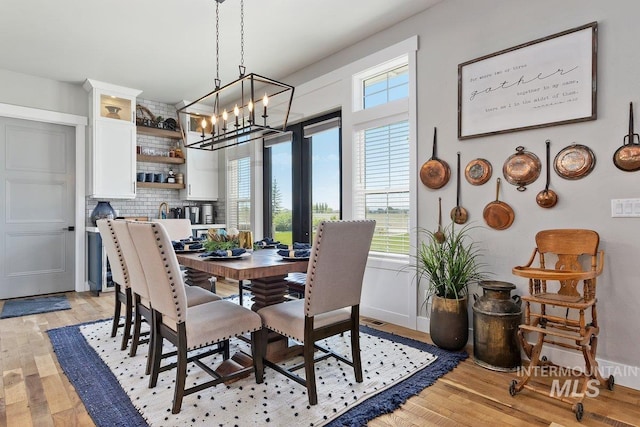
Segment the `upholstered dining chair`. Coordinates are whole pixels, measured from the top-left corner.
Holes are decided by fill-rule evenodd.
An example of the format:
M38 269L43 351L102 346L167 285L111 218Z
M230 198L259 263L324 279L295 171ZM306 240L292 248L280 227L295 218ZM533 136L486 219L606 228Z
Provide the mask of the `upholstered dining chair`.
M121 351L126 349L131 335L133 300L130 284L128 269L119 245L115 237L115 233L107 219L101 219L96 222L110 265L112 276L115 286L115 301L111 337L115 337L117 333L117 329L122 326L124 328L121 346ZM125 309L124 323L120 323L122 305L124 305Z
M159 223L163 225L172 241L178 241L184 239L192 238L191 220L184 218L163 218L161 219L151 219L151 222ZM184 273L185 282L189 285L202 286L207 282L209 285L209 291L216 293L216 283L217 279L215 276L211 276L203 272L196 271L182 266L181 269ZM240 298L242 299L242 294Z
M112 231L123 258L123 263L126 267L133 300L134 315L132 343L129 354L132 357L136 355L138 346L146 342L141 333L141 326L143 319L150 325L149 352L150 356L151 342L154 337L150 298L147 281L137 252L128 229L127 222L122 220L104 220ZM187 299L187 305L192 306L214 301L220 300L220 296L198 287L187 287L185 291ZM151 363L151 357L147 361L146 375L150 373Z
M318 226L309 262L303 299L285 302L265 307L258 311L263 323L260 354L265 357L264 364L292 379L307 388L309 404L314 405L318 402L315 377L315 362L325 359L332 356L354 368L356 382L363 382L359 340L359 308L363 278L376 221L365 220L363 221L323 221ZM266 358L266 346L268 329L302 343L304 360L305 379L292 372L303 367L299 365L288 370ZM327 349L321 348L314 343L318 341L350 330L351 337L352 360L347 359ZM315 348L325 353L315 359Z
M151 222L161 223L165 228L171 240L175 241L178 240L191 238L193 232L191 228L191 222L189 219L181 218L168 218L164 219L151 219Z
M156 223L130 222L128 226L146 277L150 295L153 318L154 339L151 357L152 365L149 386L155 387L160 372L176 368L176 374L172 413L180 412L184 396L244 375L253 367L247 367L229 374L217 372L201 361L202 358L221 352L224 360L229 359L229 339L250 333L252 337L252 352L255 356L253 366L257 382L261 383L263 379L262 355L258 353L262 347L256 343L261 336L255 332L261 329L260 316L250 310L228 301L222 300L189 307L186 300L185 288L171 240L163 225ZM187 362L193 362L214 378L209 381L186 388ZM177 362L161 366L161 350L165 339L176 347ZM202 349L197 355L191 351Z

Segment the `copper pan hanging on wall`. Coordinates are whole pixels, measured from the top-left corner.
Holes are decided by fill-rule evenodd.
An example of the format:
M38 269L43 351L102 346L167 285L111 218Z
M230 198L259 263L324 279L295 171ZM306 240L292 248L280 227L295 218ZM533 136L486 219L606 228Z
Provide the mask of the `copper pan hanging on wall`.
M631 172L640 170L640 136L636 133L634 133L633 110L632 102L630 103L629 120L629 132L623 139L623 146L617 149L613 157L614 165L619 169L627 172Z
M503 230L509 228L512 224L515 218L515 214L511 206L506 203L499 200L500 182L500 178L497 178L496 191L496 200L489 203L483 210L483 217L487 225L492 228L498 230Z
M446 185L450 178L450 168L446 161L437 158L436 154L437 152L437 129L434 127L433 151L432 158L423 164L420 171L420 178L423 184L429 188L434 189L438 189Z
M591 149L584 145L574 143L564 148L555 156L554 163L554 168L557 174L564 179L575 180L580 179L588 175L595 167L596 159L595 155Z
M516 153L510 156L505 162L503 166L503 174L506 180L511 184L517 186L517 191L526 191L526 186L536 181L540 174L541 170L541 163L539 158L533 153L527 151L521 146L516 147Z
M491 178L492 174L492 167L491 163L487 160L482 158L478 158L473 160L468 163L465 169L465 177L470 184L475 185L481 185L487 182Z

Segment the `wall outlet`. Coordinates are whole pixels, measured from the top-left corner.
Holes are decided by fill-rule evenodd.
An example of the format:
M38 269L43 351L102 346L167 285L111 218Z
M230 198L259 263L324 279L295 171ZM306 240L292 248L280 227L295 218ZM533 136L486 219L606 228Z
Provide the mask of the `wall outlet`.
M640 217L640 199L611 199L611 217Z

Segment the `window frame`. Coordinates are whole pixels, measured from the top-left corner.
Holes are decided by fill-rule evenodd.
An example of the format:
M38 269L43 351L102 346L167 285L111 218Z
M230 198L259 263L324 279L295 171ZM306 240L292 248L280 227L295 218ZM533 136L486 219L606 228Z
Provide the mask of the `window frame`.
M416 66L415 51L409 51L391 59L381 62L362 71L353 73L351 80L352 95L351 99L352 105L350 117L352 128L351 136L352 152L352 180L351 184L352 200L352 216L356 219L363 218L363 213L357 211L358 196L360 197L358 186L358 176L361 172L357 163L359 144L359 133L367 129L379 127L407 120L409 125L409 181L408 185L409 203L409 222L408 226L409 240L409 250L407 254L371 251L370 257L395 262L408 263L411 256L415 256L417 220L417 166L416 73ZM389 72L406 64L408 68L408 97L364 109L364 81L384 73Z

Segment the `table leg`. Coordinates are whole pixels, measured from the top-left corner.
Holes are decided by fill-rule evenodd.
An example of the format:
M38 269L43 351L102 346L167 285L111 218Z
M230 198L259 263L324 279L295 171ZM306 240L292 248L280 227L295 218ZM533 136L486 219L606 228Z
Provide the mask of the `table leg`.
M254 312L264 307L286 301L285 297L288 287L284 274L283 276L275 276L257 279L252 279L252 290L254 303L251 308Z

